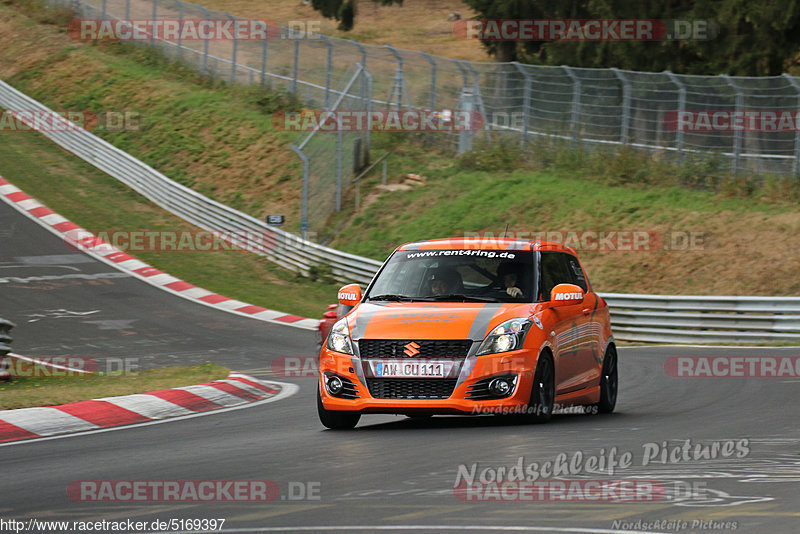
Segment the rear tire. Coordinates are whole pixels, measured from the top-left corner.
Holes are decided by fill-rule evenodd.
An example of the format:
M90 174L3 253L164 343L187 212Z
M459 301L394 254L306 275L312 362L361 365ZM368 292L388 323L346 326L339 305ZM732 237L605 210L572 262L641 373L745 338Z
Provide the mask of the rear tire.
M614 345L609 345L604 356L600 386L600 401L595 405L597 413L611 413L614 411L617 399L618 389L618 377L617 354Z
M357 424L360 418L361 414L357 412L341 411L328 410L324 407L319 390L317 392L317 403L318 415L321 423L327 428L337 430L345 430L354 428Z
M552 356L547 352L543 352L539 357L536 368L528 408L529 412L526 416L527 422L534 423L545 423L551 419L554 405L555 393L555 374Z

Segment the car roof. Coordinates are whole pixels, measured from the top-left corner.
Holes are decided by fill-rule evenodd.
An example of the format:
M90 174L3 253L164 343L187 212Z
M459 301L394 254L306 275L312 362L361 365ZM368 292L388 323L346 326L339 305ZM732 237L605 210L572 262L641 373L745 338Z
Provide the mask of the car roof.
M461 237L457 238L445 238L413 242L401 245L397 250L403 251L426 250L465 249L482 250L542 250L566 252L577 256L575 250L560 243L536 240L523 240L511 238L483 237Z

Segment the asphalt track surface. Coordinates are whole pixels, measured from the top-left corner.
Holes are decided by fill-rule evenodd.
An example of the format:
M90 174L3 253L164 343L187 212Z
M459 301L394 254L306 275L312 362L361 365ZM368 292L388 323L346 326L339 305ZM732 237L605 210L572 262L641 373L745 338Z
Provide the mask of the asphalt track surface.
M354 431L326 431L316 418L314 377L276 377L272 362L281 356L314 357L316 343L313 332L273 325L219 311L176 297L131 277L34 279L49 275L114 273L114 268L67 249L58 238L0 202L0 315L16 322L14 351L31 356L86 356L114 363L116 358L133 358L142 367L212 361L255 376L299 384L299 393L273 403L194 418L0 446L0 519L76 521L141 521L212 518L225 519L224 532L393 531L451 532L472 531L608 532L630 530L652 532L724 532L728 530L779 533L800 532L800 408L797 378L672 378L664 370L666 358L678 355L800 356L799 348L626 347L620 350L620 395L616 413L607 416L562 414L545 425L526 425L495 417L435 417L424 421L384 415L365 416ZM581 480L642 480L658 482L666 493L653 502L577 501L463 501L452 491L460 466L481 470L554 461L560 453L608 459L613 448L632 457L631 465L600 474L584 468L566 478ZM84 481L267 480L277 484L281 495L271 502L101 502L74 500L66 493L71 482ZM679 447L687 440L702 445L746 442L740 456L643 463L647 450Z

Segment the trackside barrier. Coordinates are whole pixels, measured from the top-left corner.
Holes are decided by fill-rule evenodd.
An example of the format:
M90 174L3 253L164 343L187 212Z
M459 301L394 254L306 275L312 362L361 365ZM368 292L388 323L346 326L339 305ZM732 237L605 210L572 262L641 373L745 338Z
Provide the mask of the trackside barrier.
M145 164L90 133L75 126L74 131L51 131L41 132L55 143L127 185L164 209L201 228L208 230L248 230L272 233L274 241L253 251L287 269L306 274L312 266L329 265L334 278L342 283L355 282L366 285L381 265L380 261L353 255L307 241L213 200L172 180ZM674 343L723 343L800 342L800 297L679 296L623 294L601 294L612 308L612 324L617 340ZM0 80L0 108L50 111L47 107L32 99Z
M10 333L11 329L15 326L12 322L0 318L0 379L6 379L10 378L10 373L8 369L8 362L5 356L11 351L10 344L12 340Z

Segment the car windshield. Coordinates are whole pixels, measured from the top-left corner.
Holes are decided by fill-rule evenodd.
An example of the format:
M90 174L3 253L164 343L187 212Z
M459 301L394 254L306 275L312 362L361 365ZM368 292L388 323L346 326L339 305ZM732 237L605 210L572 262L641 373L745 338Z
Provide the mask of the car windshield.
M368 290L366 301L384 301L501 302L532 302L534 280L533 255L532 251L499 250L449 249L451 250L396 251Z

